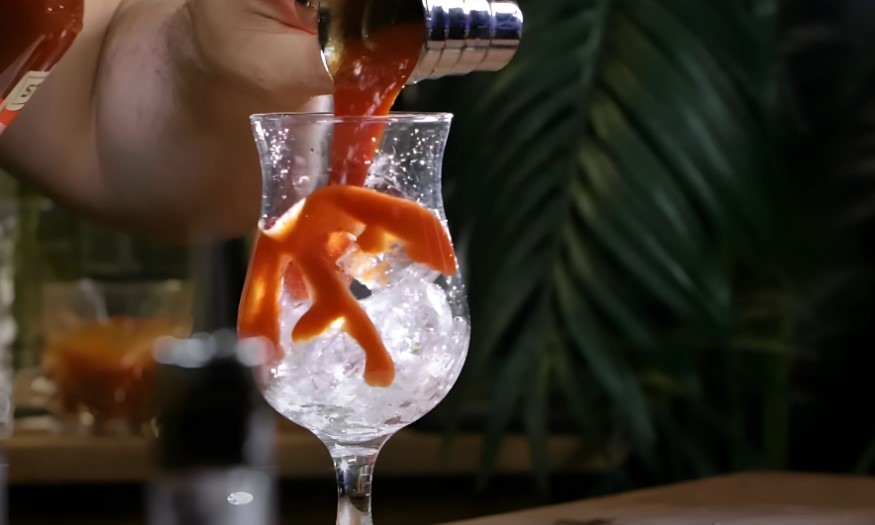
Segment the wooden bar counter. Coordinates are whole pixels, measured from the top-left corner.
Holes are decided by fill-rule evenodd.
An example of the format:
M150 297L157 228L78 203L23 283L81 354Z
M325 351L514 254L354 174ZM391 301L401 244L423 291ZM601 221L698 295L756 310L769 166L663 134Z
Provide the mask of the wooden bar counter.
M550 507L454 523L449 525L875 525L875 479L795 474L764 473L760 474L741 474Z

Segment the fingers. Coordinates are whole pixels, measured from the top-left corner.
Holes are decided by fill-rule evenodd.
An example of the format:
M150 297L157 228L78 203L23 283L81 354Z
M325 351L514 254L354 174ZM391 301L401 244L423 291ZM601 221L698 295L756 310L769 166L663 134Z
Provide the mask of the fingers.
M296 29L302 30L313 35L317 35L318 31L318 10L293 0L263 0L254 4L253 9L267 18L271 18L283 24Z
M294 110L313 97L332 93L333 84L322 59L318 38L315 34L307 7L299 5L292 0L189 0L187 5L198 48L205 66L223 80L233 84L239 90L269 101L276 106L276 111Z

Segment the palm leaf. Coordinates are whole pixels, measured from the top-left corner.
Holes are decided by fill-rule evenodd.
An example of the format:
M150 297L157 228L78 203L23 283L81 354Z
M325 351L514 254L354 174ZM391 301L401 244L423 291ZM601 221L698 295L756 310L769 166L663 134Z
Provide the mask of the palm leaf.
M739 7L723 2L612 0L522 1L527 17L527 36L515 61L497 76L452 81L452 91L465 97L453 104L457 115L456 132L448 152L446 175L453 189L448 210L463 245L470 285L473 326L472 354L461 389L485 380L495 366L502 370L493 386L494 402L486 426L485 475L519 405L537 465L544 465L551 392L568 401L580 429L598 428L603 435L624 435L645 457L658 439L653 400L649 400L641 377L673 377L676 360L667 358L665 327L682 323L696 328L702 340L717 341L731 330L731 284L727 275L727 252L736 260L752 257L754 240L767 236L771 223L762 116L756 103L762 66L736 35L757 35L759 21ZM581 409L587 402L583 396L607 401L600 414ZM672 396L696 389L694 381L677 385Z

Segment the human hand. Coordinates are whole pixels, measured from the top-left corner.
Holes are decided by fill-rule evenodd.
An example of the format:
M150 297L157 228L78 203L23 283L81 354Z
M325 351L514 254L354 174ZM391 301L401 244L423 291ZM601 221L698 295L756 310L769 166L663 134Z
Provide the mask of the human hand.
M182 14L194 37L194 54L200 66L217 81L227 82L242 94L249 93L292 109L315 96L332 93L332 82L323 62L317 36L317 9L292 0L187 0Z
M293 111L330 111L333 83L323 63L316 33L315 11L292 0L86 0L84 30L20 116L0 138L0 163L57 201L111 227L175 241L198 242L250 232L258 218L261 193L259 166L248 117L255 113Z

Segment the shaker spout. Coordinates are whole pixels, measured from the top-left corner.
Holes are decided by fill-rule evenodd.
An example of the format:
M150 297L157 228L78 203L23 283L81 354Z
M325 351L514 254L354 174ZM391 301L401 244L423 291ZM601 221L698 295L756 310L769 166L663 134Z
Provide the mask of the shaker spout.
M366 39L371 30L393 24L414 22L423 24L423 43L419 59L407 84L414 84L424 80L469 74L474 72L499 71L509 64L516 54L522 38L524 16L517 2L509 0L364 0L364 4L347 0L295 0L298 4L319 10L319 37L324 61L330 72L344 46L342 35L348 34L353 25L358 38Z

